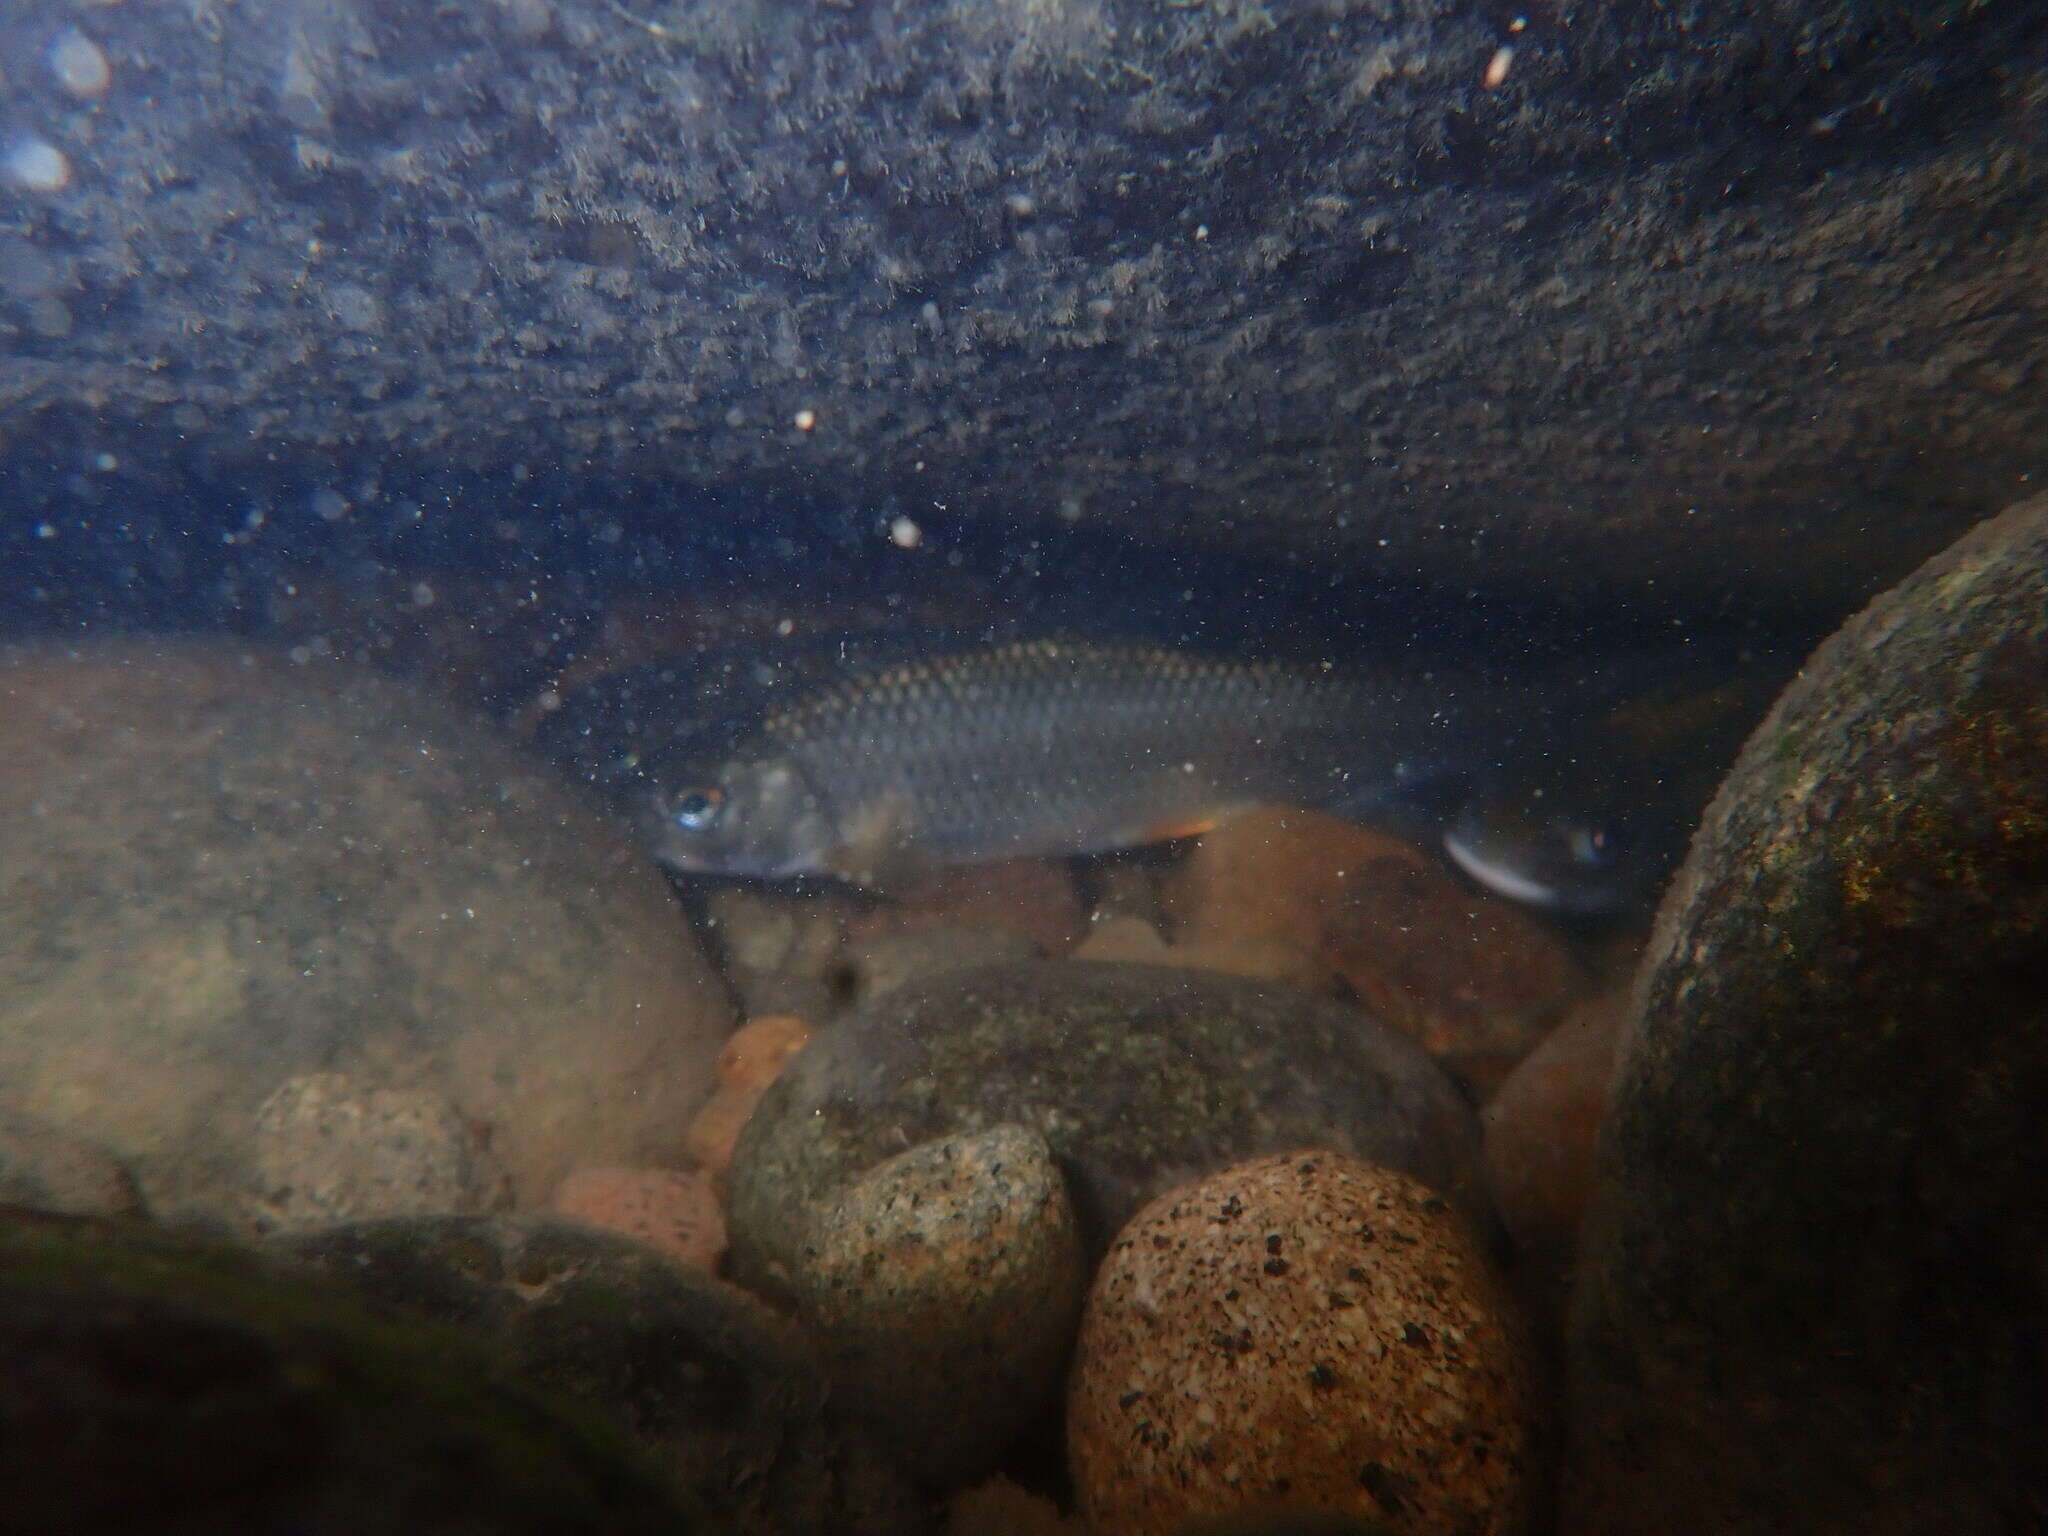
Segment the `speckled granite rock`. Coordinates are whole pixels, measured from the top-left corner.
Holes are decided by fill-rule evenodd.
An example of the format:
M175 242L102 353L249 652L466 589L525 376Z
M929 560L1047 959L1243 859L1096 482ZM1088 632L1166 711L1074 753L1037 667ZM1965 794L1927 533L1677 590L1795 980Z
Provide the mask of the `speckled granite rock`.
M1078 1502L1097 1536L1175 1536L1193 1518L1288 1506L1380 1520L1403 1536L1505 1536L1530 1530L1543 1470L1536 1362L1507 1291L1450 1203L1410 1177L1333 1153L1301 1151L1230 1167L1153 1201L1119 1234L1091 1287L1071 1381L1066 1432Z
M363 1093L386 1087L433 1092L484 1133L520 1204L540 1205L571 1161L653 1162L711 1086L711 1064L731 1020L725 991L698 955L663 880L618 833L513 744L453 710L352 665L290 661L232 643L110 641L77 648L33 647L0 655L0 702L8 743L0 765L0 1097L108 1148L131 1170L153 1212L240 1220L261 1104L286 1080L311 1072L345 1072Z
M321 1072L290 1077L262 1103L255 1117L250 1181L241 1210L258 1231L385 1216L495 1210L509 1199L508 1181L481 1137L440 1094L420 1089L360 1087L345 1073Z
M383 1300L466 1326L495 1343L509 1369L542 1388L588 1403L631 1429L687 1491L735 1532L763 1536L824 1530L853 1536L916 1536L928 1525L923 1505L902 1474L838 1408L807 1337L745 1293L623 1238L568 1223L538 1218L422 1218L356 1224L271 1240L270 1251L320 1265Z
M829 1366L853 1406L925 1483L953 1488L988 1472L1016 1434L1055 1402L1065 1371L1087 1279L1078 1232L1062 1178L1042 1137L1015 1125L926 1143L875 1166L816 1215L802 1263L790 1275L798 1314L820 1337Z
M674 1497L658 1468L588 1408L512 1380L486 1345L457 1331L372 1308L331 1280L284 1273L255 1253L142 1225L8 1213L0 1214L0 1526L50 1536L286 1532L315 1536L503 1536L582 1530L669 1536L724 1530Z
M1485 1225L1493 1221L1479 1177L1477 1119L1448 1078L1416 1044L1355 1010L1299 992L1215 974L1143 965L1073 961L999 967L910 986L840 1020L796 1058L765 1096L736 1147L729 1208L735 1276L773 1295L787 1294L786 1277L800 1264L813 1209L886 1157L942 1136L1015 1122L1044 1134L1066 1174L1088 1253L1094 1256L1146 1198L1252 1154L1327 1143L1410 1171L1454 1195Z
M2048 812L2048 498L2036 497L1984 525L1877 602L1822 646L1742 752L1660 914L1616 1075L1582 1245L1572 1342L1573 1449L1566 1521L1573 1533L2036 1532L2048 1527L2048 1382L2041 1351L2048 1217Z

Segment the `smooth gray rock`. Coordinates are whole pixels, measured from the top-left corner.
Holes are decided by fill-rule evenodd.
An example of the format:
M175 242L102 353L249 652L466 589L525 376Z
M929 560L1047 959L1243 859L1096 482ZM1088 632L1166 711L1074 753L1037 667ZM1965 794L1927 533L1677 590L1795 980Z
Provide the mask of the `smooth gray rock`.
M1105 962L1036 962L975 971L908 986L838 1021L800 1054L770 1088L739 1139L732 1169L729 1215L735 1276L771 1295L788 1296L818 1207L889 1156L944 1136L1013 1123L1042 1133L1065 1172L1091 1259L1146 1199L1222 1165L1264 1152L1319 1146L1348 1152L1412 1173L1450 1194L1489 1232L1495 1225L1479 1176L1477 1119L1448 1077L1417 1045L1356 1010L1291 989L1169 967Z

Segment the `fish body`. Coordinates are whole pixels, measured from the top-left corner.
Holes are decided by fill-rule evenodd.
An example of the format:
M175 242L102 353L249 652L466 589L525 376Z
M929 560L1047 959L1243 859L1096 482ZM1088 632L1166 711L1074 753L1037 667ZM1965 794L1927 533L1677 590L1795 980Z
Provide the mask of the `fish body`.
M584 761L608 763L603 775L657 857L676 871L783 878L818 874L875 886L932 866L1118 849L1203 829L1240 807L1268 800L1367 816L1433 779L1481 768L1517 748L1545 717L1530 688L1443 670L1336 667L1218 659L1152 646L1050 638L999 644L934 644L931 638L870 636L783 651L733 681L729 659L674 666L664 687L675 721L665 742L649 732L626 754L583 732Z

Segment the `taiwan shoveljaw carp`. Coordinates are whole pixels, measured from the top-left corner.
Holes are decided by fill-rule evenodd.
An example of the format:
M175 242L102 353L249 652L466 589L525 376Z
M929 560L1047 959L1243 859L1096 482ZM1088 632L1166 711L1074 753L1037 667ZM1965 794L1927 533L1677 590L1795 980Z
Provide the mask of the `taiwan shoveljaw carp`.
M655 854L675 871L766 877L825 876L875 886L936 865L1107 851L1196 832L1250 803L1281 802L1366 817L1440 776L1477 770L1526 745L1556 694L1446 670L1397 670L1221 660L1150 646L1059 639L951 645L901 636L867 636L794 648L661 664L601 684L597 701L570 701L556 750L614 793Z

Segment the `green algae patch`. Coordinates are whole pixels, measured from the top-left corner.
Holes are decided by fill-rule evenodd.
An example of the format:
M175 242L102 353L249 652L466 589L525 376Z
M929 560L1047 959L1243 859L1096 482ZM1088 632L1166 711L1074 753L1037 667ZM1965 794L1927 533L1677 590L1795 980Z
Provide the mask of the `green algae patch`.
M230 1243L145 1226L62 1218L9 1209L0 1220L0 1353L10 1364L0 1388L0 1500L22 1527L55 1532L118 1530L146 1510L153 1530L277 1527L313 1532L614 1530L679 1532L713 1529L693 1515L625 1437L582 1406L561 1403L504 1376L485 1349L455 1331L368 1305L332 1283L291 1273Z

